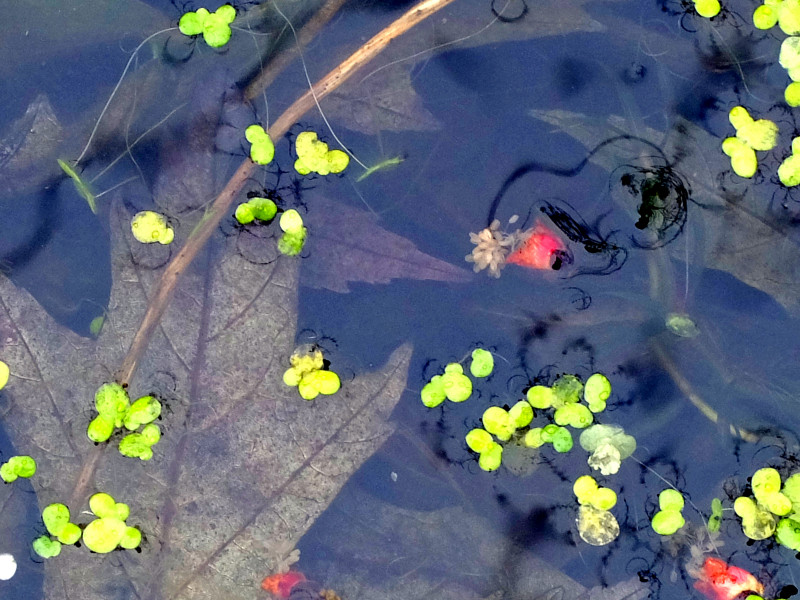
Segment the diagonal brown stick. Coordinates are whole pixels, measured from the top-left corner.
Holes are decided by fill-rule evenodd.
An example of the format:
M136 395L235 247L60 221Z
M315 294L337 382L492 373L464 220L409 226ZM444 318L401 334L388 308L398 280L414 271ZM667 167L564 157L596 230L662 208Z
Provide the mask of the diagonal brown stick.
M270 85L279 74L295 59L317 34L334 16L347 0L328 0L304 26L297 36L298 45L294 53L287 49L269 62L267 66L245 89L244 96L247 100L251 101Z
M256 165L246 158L213 203L202 221L178 253L166 267L154 296L150 299L147 310L129 350L118 371L116 379L120 384L127 384L132 377L153 333L172 297L180 277L209 238L246 181L251 175ZM296 122L322 98L329 94L375 57L394 39L440 9L450 4L454 0L423 0L369 40L347 59L326 75L287 109L267 132L273 140L281 138L289 129Z

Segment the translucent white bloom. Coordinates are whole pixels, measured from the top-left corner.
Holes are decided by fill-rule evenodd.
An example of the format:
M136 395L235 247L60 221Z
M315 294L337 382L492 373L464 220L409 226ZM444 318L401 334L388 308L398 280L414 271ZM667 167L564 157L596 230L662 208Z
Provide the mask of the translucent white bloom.
M490 226L477 233L470 232L470 242L476 245L471 254L465 257L466 261L474 263L473 270L476 272L488 268L490 276L500 277L500 271L505 264L506 259L512 250L517 241L516 233L508 234L500 230L500 220L494 220Z
M12 554L4 553L0 555L0 580L8 580L13 577L17 569L17 564Z
M611 442L605 442L598 445L588 460L589 467L600 471L602 475L607 475L616 474L619 470L621 463L621 456L619 450Z

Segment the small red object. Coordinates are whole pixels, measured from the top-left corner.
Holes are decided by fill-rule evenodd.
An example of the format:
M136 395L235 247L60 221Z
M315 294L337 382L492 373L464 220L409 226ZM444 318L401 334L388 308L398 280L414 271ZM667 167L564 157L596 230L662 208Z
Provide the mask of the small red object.
M289 598L292 588L297 584L307 579L300 571L289 571L284 573L277 573L266 577L261 584L262 589L266 590L276 597L285 600Z
M565 251L565 246L559 237L538 220L534 227L521 246L511 253L506 260L506 262L534 269L551 269L553 264L552 257L555 251Z
M710 600L732 600L745 591L763 595L763 585L750 573L738 567L728 565L720 559L712 557L707 557L700 573L700 578L693 586Z

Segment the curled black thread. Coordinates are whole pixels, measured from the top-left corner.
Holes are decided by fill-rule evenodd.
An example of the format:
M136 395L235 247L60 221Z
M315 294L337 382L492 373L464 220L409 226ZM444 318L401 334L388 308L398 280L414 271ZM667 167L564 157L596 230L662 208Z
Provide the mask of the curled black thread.
M643 250L661 247L676 239L682 231L687 219L687 209L690 193L688 187L673 169L663 151L650 141L636 136L618 135L603 141L594 148L574 167L563 167L533 162L518 167L506 179L493 199L488 212L487 227L494 221L502 199L513 184L530 173L544 173L561 177L573 177L579 174L594 156L605 147L621 141L635 141L653 150L653 162L662 163L658 166L641 167L634 165L624 165L615 170L625 169L618 182L636 199L638 218L634 225L635 229L655 231L655 241L641 241L634 236L630 237L632 245ZM584 221L573 207L566 203L552 204L544 201L539 208L561 232L571 241L582 246L588 254L606 256L606 264L598 268L582 269L571 275L590 274L609 274L621 268L627 259L628 250L612 241L615 231L603 236L598 231L597 223L592 227ZM557 270L565 264L573 264L574 258L570 250L556 252L553 269Z
M687 220L690 191L675 171L670 166L642 167L631 165L623 165L614 171L625 170L618 182L639 202L636 210L639 217L634 225L636 229L655 231L656 239L651 242L643 242L633 236L629 236L634 246L641 249L653 249L663 247L676 239L682 232Z
M592 149L575 167L568 168L534 162L528 163L519 167L506 179L490 205L487 221L487 228L493 222L502 199L508 190L517 180L530 173L540 172L562 177L573 177L579 174L595 154L605 147L621 140L630 141L637 141L653 149L665 164L670 164L666 156L660 148L648 140L636 136L626 135L620 135L605 140Z

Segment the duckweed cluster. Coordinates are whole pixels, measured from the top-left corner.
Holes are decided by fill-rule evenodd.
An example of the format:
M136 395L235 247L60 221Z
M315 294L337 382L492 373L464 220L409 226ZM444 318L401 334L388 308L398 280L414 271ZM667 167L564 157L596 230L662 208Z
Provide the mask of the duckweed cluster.
M651 526L656 533L666 536L674 534L685 525L685 520L682 514L684 506L684 498L680 492L671 488L662 491L659 495L659 511L655 513L651 521Z
M479 454L479 465L482 470L487 471L491 471L496 469L501 465L503 448L499 443L495 442L491 435L487 430L476 428L467 433L466 438L466 443L471 450Z
M606 545L618 537L620 531L619 524L615 517L609 510L615 506L617 499L616 493L609 488L599 486L596 480L588 474L577 478L573 486L573 491L579 503L579 509L576 521L580 537L588 544L598 546Z
M140 545L142 537L140 532L137 528L128 526L126 522L130 512L128 505L116 502L113 497L106 493L97 493L92 496L89 501L90 510L97 518L88 523L83 532L83 541L89 550L98 553L108 553L119 547L126 549L135 549Z
M0 466L0 477L6 483L11 483L20 478L30 478L36 473L36 462L32 457L24 455L20 456L14 456Z
M791 150L792 152L780 165L778 171L779 178L782 184L787 187L793 187L800 184L800 137L795 137L792 142ZM800 105L800 99L797 104Z
M207 45L211 47L218 48L226 45L232 35L230 24L235 20L236 14L235 8L227 4L220 7L213 13L203 8L183 14L179 21L178 28L184 35L191 36L202 35Z
M693 0L694 6L697 13L701 16L707 18L712 18L719 14L721 6L718 0Z
M722 144L723 152L731 158L731 166L735 173L744 178L749 178L754 175L758 166L755 151L768 151L775 147L777 142L778 128L774 122L764 119L754 120L744 106L734 106L729 113L729 120L736 130L736 135L725 139Z
M304 246L307 235L307 229L304 225L301 215L294 209L289 209L282 214L279 223L281 230L284 232L278 242L278 248L281 253L290 256L294 256L300 253Z
M753 16L753 22L756 28L763 30L769 29L773 27L777 24L784 33L788 35L793 36L800 34L800 3L796 0L765 0L763 4L755 9Z
M330 151L328 145L320 140L315 132L305 131L297 135L295 146L297 157L294 166L296 171L302 175L307 175L313 172L323 176L333 173L340 173L348 166L350 158L345 152L335 149Z
M795 551L800 551L800 473L793 474L782 484L780 474L776 469L767 467L757 470L751 480L751 487L754 498L745 495L735 499L734 510L741 520L743 533L750 539L759 540L770 538L774 535L778 543Z
M290 357L291 367L284 372L283 380L286 385L292 387L297 387L301 397L306 400L314 400L319 394L332 395L340 389L340 378L336 373L326 369L322 350L312 345L304 345L296 349Z
M169 245L174 239L174 231L169 225L165 216L153 211L141 211L132 217L131 228L134 238L141 243L153 243L157 242L163 245Z
M607 378L599 373L594 373L587 381L585 386L576 375L562 375L557 378L551 387L540 385L532 386L527 393L527 400L534 408L543 409L554 409L554 419L557 425L564 426L568 425L577 429L584 429L593 423L593 413L602 412L606 407L606 402L611 392L611 385ZM581 397L586 401L586 405L580 403Z
M246 202L239 204L235 211L235 217L238 222L243 225L251 223L255 220L266 222L270 221L277 215L277 207L274 201L268 198L257 197L253 197Z
M553 424L549 424L542 428L531 428L525 435L523 439L524 445L531 448L537 448L542 446L547 443L551 443L555 451L559 453L567 453L572 449L574 442L571 433L567 428Z
M283 232L277 243L278 250L285 255L294 256L300 253L304 247L308 232L304 224L302 217L296 209L290 209L283 212L279 220L279 226ZM240 225L247 225L256 221L263 223L271 221L277 214L278 208L274 201L268 198L253 197L246 202L239 204L235 210L234 217Z
M275 149L274 144L269 135L261 125L253 124L246 128L245 135L247 141L251 143L250 157L253 162L260 165L267 165L273 160Z
M121 428L133 432L123 437L120 443L120 451L123 455L148 460L152 458L152 447L160 440L160 429L152 422L160 416L162 408L159 400L152 396L143 396L131 404L127 391L117 382L103 384L95 393L95 407L98 414L89 424L86 435L95 443L107 442L116 429ZM144 426L141 432L135 432L140 426Z
M538 448L551 443L556 452L565 453L572 449L574 442L568 426L578 429L586 428L593 422L593 414L604 410L611 393L611 384L603 374L595 373L584 383L575 375L565 374L558 377L551 387L540 385L533 386L527 391L525 400L520 400L508 409L498 406L487 407L482 416L483 428L474 428L464 437L468 447L479 455L479 466L486 471L496 470L502 463L503 443L512 443L531 448ZM434 376L422 389L421 398L424 405L430 408L438 406L446 399L456 403L466 401L472 394L473 385L460 363L450 363L445 368L444 374ZM635 450L635 440L619 429L598 430L590 441L593 450L602 445L603 452L615 452L617 462L615 472L619 469L619 461ZM480 348L473 351L470 372L477 377L489 375L494 366L492 353ZM554 423L521 431L530 426L535 415L534 409L554 409ZM580 403L581 399L587 401L586 405ZM622 450L613 446L614 441Z
M142 536L139 530L126 524L130 511L128 505L116 502L108 493L96 493L89 500L90 511L97 517L82 528L71 521L70 511L66 505L59 503L50 504L42 511L42 519L48 534L35 539L32 545L34 552L42 558L51 558L59 555L63 545L73 545L82 539L84 545L91 551L97 553L108 553L118 548L135 549L141 544Z
M430 381L422 388L421 397L423 404L430 409L439 405L446 399L458 403L465 401L471 396L473 388L472 381L464 374L462 365L456 363L449 363L445 368L444 374L433 376Z
M422 388L421 397L423 404L430 409L439 405L446 399L457 403L465 401L471 396L473 389L472 381L464 373L463 367L458 363L450 363L445 366L444 374L433 376L429 382ZM489 377L494 368L494 358L491 352L481 348L477 348L471 353L470 373L477 378Z
M484 429L477 428L470 431L466 437L468 447L479 454L479 466L486 471L496 470L500 466L502 459L502 446L493 440L492 435L503 441L508 441L518 429L526 427L530 424L534 416L533 411L529 404L524 401L519 401L507 411L501 407L495 406L487 408L482 417Z

